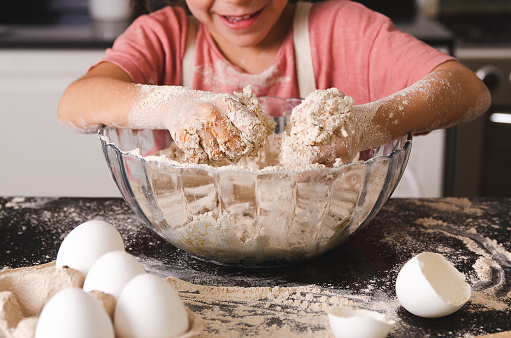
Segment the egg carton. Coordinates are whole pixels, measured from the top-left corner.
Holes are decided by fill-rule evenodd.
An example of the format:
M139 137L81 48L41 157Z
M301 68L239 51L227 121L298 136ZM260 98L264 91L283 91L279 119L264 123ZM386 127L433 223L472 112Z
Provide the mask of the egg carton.
M48 263L34 266L15 269L5 269L0 271L0 338L30 338L34 337L39 314L49 299L58 292L64 289L74 287L83 288L85 277L81 272L67 267L56 267L55 261ZM205 327L203 320L186 307L189 324L189 330L178 338L198 337ZM98 291L89 292L101 305L112 320L115 307L115 297Z

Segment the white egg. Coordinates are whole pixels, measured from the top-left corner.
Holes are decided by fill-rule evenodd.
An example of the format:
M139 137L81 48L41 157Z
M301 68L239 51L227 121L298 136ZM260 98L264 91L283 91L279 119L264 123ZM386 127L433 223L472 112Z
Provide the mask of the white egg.
M410 312L420 317L435 318L449 315L461 308L470 298L471 294L471 287L465 280L465 275L461 273L448 261L440 254L425 252L414 257L403 266L398 275L396 282L396 290L397 296L402 306Z
M336 338L382 338L387 336L395 323L394 321L386 321L384 315L380 313L362 309L356 310L352 310L346 307L333 307L328 313L330 327L333 334Z
M117 302L114 317L114 325L116 334L118 338L166 338L175 337L184 333L188 330L189 326L186 309L181 299L175 289L163 279L155 275L149 274L144 274L135 277L125 286L120 295Z
M137 275L146 273L145 269L135 257L127 252L118 250L108 252L95 261L90 269L85 279L83 287L84 291L89 292L95 290L103 292L112 295L117 299L121 291L130 280Z
M93 220L81 224L74 229L66 236L61 244L57 255L56 262L56 267L67 266L81 272L86 276L90 268L98 258L107 252L117 250L124 250L124 244L121 236L115 227L107 222L99 220Z
M34 338L114 338L114 328L109 316L100 304L90 295L81 289L73 287L62 290L57 293L46 303L41 312L38 319Z

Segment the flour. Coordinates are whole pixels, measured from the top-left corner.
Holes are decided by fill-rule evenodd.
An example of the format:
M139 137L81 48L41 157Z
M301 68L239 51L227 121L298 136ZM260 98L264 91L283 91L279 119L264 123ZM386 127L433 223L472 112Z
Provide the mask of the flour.
M470 302L476 306L478 310L487 309L494 309L503 311L509 308L509 302L511 294L506 294L506 275L505 271L511 264L511 254L500 244L494 239L488 238L481 235L473 228L466 229L462 226L458 227L432 217L417 220L418 224L431 229L431 233L441 231L446 235L460 240L470 251L475 253L478 257L472 267L475 274L471 276L472 292ZM449 204L453 208L462 206L471 213L478 214L482 211L472 207L467 199L460 199L453 198L447 199L443 202L434 204L435 206L445 210ZM463 259L463 257L457 257L457 259Z
M440 200L426 200L421 202L429 206L438 210L444 211L448 211L457 212L461 211L472 214L477 215L482 214L483 210L473 207L471 202L466 198L447 197Z
M0 217L5 211L4 206L19 211L20 218L14 219L28 228L43 225L40 235L51 233L43 246L55 247L55 239L63 239L66 232L92 214L97 218L119 225L128 250L132 244L138 251L143 242L141 262L147 271L164 277L173 276L168 280L182 279L173 282L186 305L207 322L203 337L275 336L288 337L328 337L329 331L326 314L331 305L346 305L353 308L367 309L383 313L389 319L398 322L390 336L397 337L439 335L466 338L497 331L493 319L502 323L501 330L510 329L506 320L511 302L510 282L498 278L509 276L509 236L492 238L484 233L490 227L507 229L509 217L501 218L495 210L498 203L473 203L463 198L429 199L393 199L384 208L375 222L356 236L372 236L371 241L355 237L352 245L348 244L348 249L339 251L341 255L352 250L360 250L355 256L364 259L373 259L360 244L375 246L369 251L379 255L375 263L385 259L384 266L370 264L377 269L353 272L357 279L339 276L339 280L325 281L320 277L328 267L306 263L304 272L313 271L319 277L306 278L306 285L301 285L284 270L285 277L273 277L273 273L229 270L187 258L177 249L167 253L167 245L142 224L122 200L85 200L78 204L68 204L66 199L16 197L5 200L5 206L0 205ZM403 263L417 253L431 249L444 255L461 271L466 274L473 289L471 300L452 318L424 320L411 318L399 305L393 292L395 278ZM17 329L35 327L36 317L27 317L18 323ZM452 333L439 327L450 320L459 321ZM436 327L432 335L427 329L425 320ZM26 264L34 264L31 257L27 256ZM301 275L301 265L296 265L297 273ZM223 287L227 285L263 287ZM310 281L318 281L319 285L309 285ZM508 209L502 208L504 215L508 215ZM338 270L342 263L331 267ZM341 261L349 257L339 256ZM21 235L27 232L20 228ZM31 337L29 334L16 337Z
M165 163L184 168L193 168L205 170L226 171L238 170L252 172L259 172L261 173L283 171L297 173L313 170L320 170L329 169L326 165L318 163L312 163L293 168L282 165L281 160L283 134L270 134L256 152L248 156L241 157L236 164L226 159L213 163L208 164L204 163L197 164L187 162L186 154L173 142L166 148L158 151L151 155L143 156L146 161L157 163ZM135 156L142 156L138 147L128 152ZM345 164L341 161L334 162L333 167L339 167ZM358 156L353 159L358 162Z
M352 294L347 291L330 289L313 285L307 285L291 287L223 287L192 284L170 276L166 279L174 286L187 306L200 312L206 323L206 328L201 337L225 337L254 336L277 337L331 337L327 314L328 310L335 306L345 306L353 308L363 307L383 314L389 319L397 319L398 301L381 294L364 295L364 293Z
M205 337L272 336L299 337L331 337L327 313L329 309L335 306L361 307L379 312L394 320L398 318L397 310L399 305L396 300L374 290L368 290L355 294L348 291L310 285L283 287L285 286L265 287L224 287L193 284L168 275L166 279L178 292L185 305L199 315L199 317L188 310L189 318L194 321L190 331L194 336ZM37 305L36 314L22 314L17 306L27 307L34 300L16 292L0 293L0 315L0 332L6 332L9 337L29 338L33 336L37 322L37 316L44 303ZM58 284L62 287L78 286L69 283L60 275L54 275L54 262L42 266L4 271L2 275L12 277L22 284L28 279L38 280L37 284L23 285L41 291L40 285ZM101 302L111 317L115 304L111 296L92 291L91 295ZM189 337L188 333L182 337Z

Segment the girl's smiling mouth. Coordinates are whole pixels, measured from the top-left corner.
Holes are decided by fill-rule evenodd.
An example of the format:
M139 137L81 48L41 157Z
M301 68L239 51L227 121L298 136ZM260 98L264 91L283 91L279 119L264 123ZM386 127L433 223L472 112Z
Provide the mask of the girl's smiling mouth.
M256 21L262 11L262 9L251 14L247 14L239 16L221 15L220 16L225 23L231 28L238 29L246 28Z
M224 18L230 22L232 22L234 23L249 19L253 16L250 14L247 15L241 16L224 16Z

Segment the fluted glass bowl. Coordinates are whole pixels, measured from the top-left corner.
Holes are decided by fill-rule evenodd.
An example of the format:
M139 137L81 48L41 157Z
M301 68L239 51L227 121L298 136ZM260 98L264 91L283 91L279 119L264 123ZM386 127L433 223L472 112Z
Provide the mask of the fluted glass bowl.
M286 170L275 168L256 169L183 164L152 160L137 154L150 155L163 146L168 146L172 140L150 130L117 129L106 127L100 130L100 140L109 169L125 200L147 225L170 243L196 257L223 264L249 266L262 266L283 265L313 258L337 246L361 229L374 217L394 191L405 169L411 149L411 135L382 146L363 152L361 161L345 164L339 167L301 170ZM281 132L293 107L301 102L297 99L266 98L260 98L264 111L273 116L278 125L275 132Z

